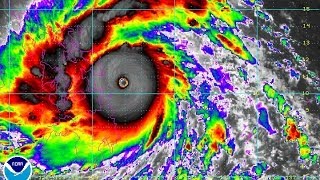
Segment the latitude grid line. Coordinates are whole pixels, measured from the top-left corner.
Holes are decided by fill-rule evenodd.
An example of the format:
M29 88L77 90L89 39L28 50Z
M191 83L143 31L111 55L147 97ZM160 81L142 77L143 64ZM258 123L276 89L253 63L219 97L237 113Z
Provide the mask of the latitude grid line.
M174 10L175 8L175 4L173 8L149 8L151 9L145 8L140 8L142 9L136 8L119 8L115 9L111 8L89 8L94 11L97 10L115 10L113 11L122 10ZM10 10L27 11L65 11L65 9L37 9L19 8L12 8L8 7L10 8L0 8L0 11ZM287 11L302 11L305 9L301 8L263 8L264 10L271 11L276 11L280 10ZM250 11L253 9L251 8L238 8L234 7L235 10L244 11ZM192 10L207 10L207 8L189 8ZM313 11L320 11L320 8L311 8L308 10ZM89 10L87 9L81 8L79 9L72 9L78 11L85 10Z
M23 95L27 94L36 95L68 95L66 94L75 95L82 95L101 94L118 94L131 95L138 94L142 95L153 94L165 94L170 95L175 93L163 92L165 93L146 93L148 92L140 93L84 93L78 92L60 93L53 93L55 92L49 93L42 92L34 93L14 93L6 92L4 93L0 93L0 95L10 95L8 94L15 95ZM254 91L250 92L234 92L218 93L214 92L206 93L201 93L205 95L211 94L209 95L227 95L232 94L236 95L249 94L254 94L258 91ZM279 94L286 95L304 95L304 93L302 92L284 92L278 91ZM313 95L319 95L320 93L320 92L311 92L308 94Z
M8 94L15 95L31 94L34 95L64 95L68 94L75 95L82 95L101 94L122 94L126 95L137 94L168 94L168 95L173 94L175 94L171 92L157 93L146 93L148 92L140 93L102 93L84 93L78 92L60 93L53 93L55 92L49 93L42 92L28 93L14 93L7 92L3 93L0 93L0 95L6 95L4 94L10 95ZM221 93L217 93L213 91L214 92L206 93L201 93L206 95L209 94L217 95L219 94L223 95L234 94L254 94L258 91L246 92L231 92ZM284 92L278 91L279 94L294 95L304 95L304 93L302 92ZM319 95L320 93L320 92L311 92L308 94L313 95Z
M277 177L294 178L302 179L305 178L317 178L320 176L299 176L289 175L285 176L277 175L269 175L265 177L269 179L267 180L272 180ZM220 180L229 180L227 179L231 176L226 175L222 175L220 176L204 176L207 178L218 178ZM69 176L68 180L77 180L79 179L78 175L72 175L71 179ZM143 177L154 178L154 177L158 178L162 178L166 177L161 175L159 176L141 176ZM50 180L56 180L54 179L61 180L61 177L50 177ZM44 178L47 176L43 176L39 175L40 176L33 176L36 178ZM93 179L98 177L96 176L92 176L94 177L90 179ZM307 179L305 180L309 180L311 179Z
M10 14L11 16L11 10L18 10L16 9L10 9L10 3L9 4L9 9L6 10L9 10L9 21L8 26L10 30L11 26L10 23L11 25L10 18L11 20ZM267 10L273 10L271 11L280 10L303 10L301 9L264 9ZM27 93L13 93L9 92L9 107L11 102L10 99L11 94L29 94ZM286 93L283 94L301 94L303 93L295 92L288 92ZM11 67L11 63L10 52L9 55L9 70ZM162 10L160 9L146 9L149 10ZM9 40L9 49L11 48L10 45L10 37ZM306 176L309 177L320 177L318 176ZM58 93L48 93L51 94L60 94ZM305 177L303 176L293 176L296 177ZM10 130L10 124L12 123L9 123L9 132ZM173 94L175 94L175 85L174 88L174 92ZM165 94L171 94L173 93L162 93ZM240 94L238 93L229 93L232 94ZM318 93L309 93L312 94L320 94ZM259 27L257 22L257 24L257 30ZM11 113L9 110L9 118ZM71 93L72 94L80 94L78 93ZM90 94L90 93L81 93L84 94ZM215 177L221 177L221 176L212 176ZM121 10L119 9L112 9L115 10ZM320 10L320 9L312 9L315 10ZM257 38L258 36L258 30L257 32ZM174 78L176 78L175 76L175 72L174 74ZM93 114L92 116L92 122L93 120ZM269 176L271 177L275 177L276 175L274 176ZM0 10L4 10L5 9L0 9ZM38 93L41 94L45 94L43 93ZM142 9L138 9L136 10L140 10ZM175 36L176 38L176 34L175 32ZM257 74L260 74L260 72L258 71L259 73ZM96 93L92 93L91 94L95 94ZM67 93L67 94L71 94L69 93ZM260 75L259 78L260 80ZM33 94L35 93L30 93ZM242 93L245 94L247 93ZM8 1L10 2L10 0ZM99 10L101 10L100 8ZM132 10L131 8L130 10ZM247 10L249 10L248 8ZM251 8L250 10L252 10ZM311 8L310 10L312 10ZM175 13L175 11L173 12ZM175 16L175 14L173 15ZM126 94L128 94L127 92ZM226 177L228 177L227 175ZM92 12L93 14L93 11ZM258 23L258 20L257 21ZM92 32L93 34L93 31ZM93 36L92 37L93 39ZM174 67L175 69L175 66ZM176 101L176 98L175 99ZM175 156L175 153L174 154Z

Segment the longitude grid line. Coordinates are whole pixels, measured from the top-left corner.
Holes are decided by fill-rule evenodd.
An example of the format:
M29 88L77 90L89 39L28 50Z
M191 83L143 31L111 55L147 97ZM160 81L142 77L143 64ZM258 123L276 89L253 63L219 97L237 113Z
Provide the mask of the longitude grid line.
M177 123L176 118L178 117L177 115L175 119L174 117L174 121L175 121L173 124L174 128L172 129L174 129L173 134L174 132L174 139L173 143L174 141L173 157L174 161L173 159L174 165L173 164L174 174L173 176L175 177L176 171L176 161L175 163L176 155L176 150L175 152L176 146L176 121ZM175 95L176 91L176 84L174 83L173 91L173 95L175 104L177 104L176 93ZM176 23L174 20L174 40L178 39L177 38L176 33L177 35L176 30ZM174 9L173 7L174 13L174 19L176 19L176 0L174 0ZM176 65L175 60L173 60L174 66L174 78L176 81ZM176 56L176 47L174 44L174 53Z
M315 93L309 93L311 94L320 95L320 93L318 89L318 87ZM318 179L320 179L320 173L316 176L312 176L315 177ZM314 147L314 150L319 149L319 147ZM318 11L320 11L320 9L315 10ZM311 12L311 9L310 10ZM301 92L301 94L302 94L302 93Z
M259 115L257 112L256 121L256 126L255 124L256 131L255 148L254 152L256 161L257 164L259 159L258 156L258 147L259 129L259 125L258 121ZM256 38L258 42L259 40L259 18L257 15L256 20ZM259 67L255 69L258 70L257 75L257 80L256 80L258 88L260 86L261 82ZM258 62L260 60L259 51L259 42L257 48L256 61ZM259 88L256 93L256 95L255 100L257 104L259 101L258 97L260 93ZM254 10L253 8L253 13L255 14Z
M92 166L94 163L94 154L93 156L94 148L94 139L93 130L94 132L93 117L93 86L94 82L93 81L94 77L93 79L93 64L92 62L91 69L92 73L91 84L91 156ZM91 8L91 54L93 54L93 8ZM90 167L92 168L91 176L92 178L94 173L93 168L94 166Z
M8 21L8 33L9 39L8 37L9 49L8 58L9 64L8 62L9 66L8 64L9 71L10 73L11 67L11 45L10 41L11 37L10 33L11 25L10 26L11 18L11 9L10 11L11 5L11 0L8 0L8 5L9 9L8 14L9 14ZM8 98L9 104L9 134L12 134L10 133L11 131L11 93L9 90L9 100ZM9 80L11 76L11 75L9 72Z

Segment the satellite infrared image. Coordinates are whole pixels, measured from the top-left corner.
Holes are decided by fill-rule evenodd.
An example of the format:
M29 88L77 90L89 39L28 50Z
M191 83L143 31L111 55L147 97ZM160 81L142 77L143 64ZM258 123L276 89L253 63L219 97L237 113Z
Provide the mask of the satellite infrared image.
M268 179L273 180L320 179L320 80L319 76L320 66L320 20L320 0L22 0L0 0L0 179L13 180L44 179L186 179L207 179L244 180Z

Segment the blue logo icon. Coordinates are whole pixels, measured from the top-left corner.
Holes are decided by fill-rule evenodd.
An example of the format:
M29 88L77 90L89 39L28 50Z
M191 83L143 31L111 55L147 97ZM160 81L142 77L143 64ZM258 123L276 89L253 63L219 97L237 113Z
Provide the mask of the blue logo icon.
M30 179L32 174L32 170L31 163L25 158L21 156L16 156L12 157L4 164L3 169L3 173L6 179L9 180L28 180Z

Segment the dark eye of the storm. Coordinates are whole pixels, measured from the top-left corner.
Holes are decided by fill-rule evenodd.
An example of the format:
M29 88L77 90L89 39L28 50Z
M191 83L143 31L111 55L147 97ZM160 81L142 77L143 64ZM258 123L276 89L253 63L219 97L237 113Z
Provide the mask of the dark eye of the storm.
M155 66L151 60L139 50L124 46L118 50L103 56L93 64L88 76L86 91L89 95L89 100L93 99L92 109L107 120L117 123L124 123L136 121L145 115L153 101L154 98L157 91L157 75Z
M128 87L129 85L129 80L125 77L120 77L118 80L118 86L122 89L124 89Z

